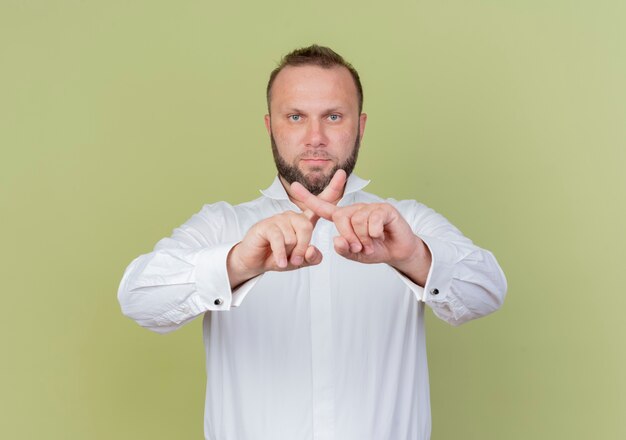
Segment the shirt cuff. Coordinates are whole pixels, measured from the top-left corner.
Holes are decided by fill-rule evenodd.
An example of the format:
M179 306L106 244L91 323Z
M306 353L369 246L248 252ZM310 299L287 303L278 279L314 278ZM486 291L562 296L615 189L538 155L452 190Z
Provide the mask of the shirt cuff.
M247 294L260 279L261 275L255 277L243 283L233 290L231 289L226 262L229 252L239 241L222 244L209 248L202 252L198 259L195 270L196 285L199 298L204 304L206 310L228 310L232 307L236 307L240 305Z
M454 266L459 259L456 247L434 237L420 236L422 240L430 250L432 260L431 265L423 291L423 299L426 303L429 301L440 302L446 301L450 295L450 288L454 274Z
M430 251L432 260L428 275L424 287L418 285L405 275L398 271L397 272L405 283L414 293L417 299L424 302L443 302L449 299L450 293L450 286L452 282L454 268L457 252L455 247L436 238L424 236L419 236Z

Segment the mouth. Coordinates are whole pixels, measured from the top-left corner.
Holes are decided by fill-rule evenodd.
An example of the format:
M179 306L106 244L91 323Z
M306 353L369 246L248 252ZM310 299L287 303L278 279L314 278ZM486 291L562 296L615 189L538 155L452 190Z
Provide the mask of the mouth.
M326 164L326 163L331 161L329 159L309 158L311 159L301 159L302 162L307 165L312 166L322 166Z

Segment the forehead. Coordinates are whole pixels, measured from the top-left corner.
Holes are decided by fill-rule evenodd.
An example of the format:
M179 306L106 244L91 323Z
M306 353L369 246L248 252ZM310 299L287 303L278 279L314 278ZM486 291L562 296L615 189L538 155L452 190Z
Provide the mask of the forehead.
M348 69L342 66L334 66L330 68L324 68L317 66L306 65L304 66L288 66L282 69L276 77L271 89L271 108L281 109L286 106L291 106L300 108L306 106L341 106L358 108L358 101L356 85Z

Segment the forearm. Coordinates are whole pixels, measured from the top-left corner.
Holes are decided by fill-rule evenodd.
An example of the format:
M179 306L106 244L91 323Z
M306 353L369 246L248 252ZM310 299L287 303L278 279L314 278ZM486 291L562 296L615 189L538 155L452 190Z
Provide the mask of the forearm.
M126 269L118 290L118 297L123 313L143 326L158 332L166 332L176 329L197 316L209 310L226 310L230 308L232 292L229 284L225 261L232 244L226 244L208 248L180 249L159 249L136 258Z
M423 238L432 253L432 266L423 290L423 299L433 310L438 317L453 325L457 325L489 314L500 308L504 300L507 288L506 279L495 258L490 252L475 245L468 240L464 241L449 240L424 236Z
M429 251L430 261L429 270L424 280L424 274L418 270L425 267L418 264L412 264L416 274L409 269L397 269L406 276L406 280L418 299L424 301L431 307L437 316L453 325L458 325L469 320L484 316L498 309L503 303L507 288L506 279L495 258L490 252L475 245L441 215L431 209L412 201L402 201L395 204L408 220L414 233L418 236Z

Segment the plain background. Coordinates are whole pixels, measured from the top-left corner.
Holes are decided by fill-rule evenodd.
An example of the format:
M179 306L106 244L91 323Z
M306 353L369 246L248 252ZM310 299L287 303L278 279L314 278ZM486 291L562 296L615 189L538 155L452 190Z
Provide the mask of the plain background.
M626 439L624 248L626 129L626 3L620 0L573 1L501 0L246 2L125 0L0 0L0 255L2 356L0 360L0 437L8 439L201 439L205 380L200 320L166 337L151 333L121 315L115 294L125 266L206 204L225 199L236 204L253 198L273 180L274 168L262 118L265 111L264 90L269 73L286 51L316 42L333 47L355 65L363 78L368 123L356 173L373 181L369 190L385 197L417 199L442 213L478 244L493 251L507 275L510 292L501 312L454 329L427 313L434 440L471 439Z

